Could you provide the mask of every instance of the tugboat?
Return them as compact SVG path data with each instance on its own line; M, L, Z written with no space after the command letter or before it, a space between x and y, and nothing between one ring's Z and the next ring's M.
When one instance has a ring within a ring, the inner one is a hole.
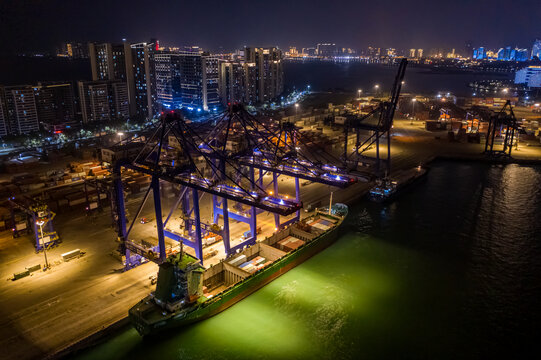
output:
M376 185L369 190L368 198L372 201L377 202L383 202L388 200L394 196L397 192L398 187L398 183L388 177L384 177L376 180Z
M372 201L381 203L390 200L395 196L405 187L424 177L427 173L428 169L419 165L419 166L408 170L396 172L392 179L386 175L384 178L378 179L377 178L376 183L369 191L368 198Z
M185 326L212 316L228 308L330 245L338 238L340 229L348 213L348 207L343 204L334 204L330 208L318 209L315 214L287 227L238 253L232 254L217 264L205 269L198 259L182 251L182 245L180 253L171 256L159 266L156 290L143 299L129 310L129 317L133 325L141 335L151 335L169 328Z

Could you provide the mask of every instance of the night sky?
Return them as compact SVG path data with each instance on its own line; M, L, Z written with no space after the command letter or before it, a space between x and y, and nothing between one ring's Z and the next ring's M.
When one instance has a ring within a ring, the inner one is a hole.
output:
M271 45L307 47L319 42L334 42L342 46L360 48L368 46L406 48L455 47L459 52L469 40L475 46L501 47L507 45L530 47L534 39L541 36L541 4L539 0L492 1L486 0L453 0L445 1L423 0L398 1L358 0L299 0L277 1L246 0L236 1L212 0L185 1L143 0L120 1L108 0L0 0L0 37L5 51L49 50L65 41L120 41L123 37L134 43L156 37L165 45L198 45L211 50L229 50L248 45L267 46Z

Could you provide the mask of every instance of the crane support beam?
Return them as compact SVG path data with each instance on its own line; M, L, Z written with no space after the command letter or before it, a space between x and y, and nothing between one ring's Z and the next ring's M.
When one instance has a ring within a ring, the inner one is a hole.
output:
M285 216L294 213L302 208L302 204L295 201L291 201L268 196L260 200L255 196L242 196L243 193L235 194L235 186L220 185L220 188L207 187L205 179L195 176L190 179L183 178L162 172L157 175L160 179L173 183L179 184L187 187L241 203ZM114 171L120 172L121 167L130 169L153 176L156 172L154 170L141 166L133 164L127 161L119 161L114 167L119 169Z

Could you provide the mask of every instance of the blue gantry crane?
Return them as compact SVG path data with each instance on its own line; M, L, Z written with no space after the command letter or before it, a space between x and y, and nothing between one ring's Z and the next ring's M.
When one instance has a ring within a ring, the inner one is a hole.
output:
M231 200L251 207L251 236L238 246L245 246L255 242L256 224L256 208L285 215L298 211L303 206L299 201L272 196L255 183L253 173L249 175L242 174L234 162L216 152L201 151L200 136L195 127L190 126L179 114L173 112L162 115L157 127L148 138L141 151L134 160L118 160L113 169L113 179L119 236L126 255L126 267L134 266L140 261L140 257L152 258L156 252L156 261L165 261L165 236L194 248L197 257L203 261L202 232L210 231L212 225L205 225L201 222L199 202L202 194L207 193L222 199L222 209L224 221L223 234L224 245L227 253L237 250L229 246L228 217L227 201ZM124 195L121 174L122 169L131 169L151 176L151 182L131 224L127 227L125 214ZM144 249L129 240L129 235L149 195L151 190L153 194L158 238L158 247L151 249ZM175 205L183 204L184 233L165 228L172 214L163 221L160 191L160 180L180 185L181 189L180 194ZM238 180L231 176L232 171L243 179Z
M257 212L268 211L275 214L276 228L285 226L299 218L302 206L299 190L299 179L305 179L334 186L345 187L356 182L357 178L332 165L322 162L315 153L305 154L302 136L292 124L274 126L272 122L266 123L249 114L241 104L233 104L221 115L203 124L191 123L173 111L163 114L157 126L148 137L139 154L132 160L118 160L113 169L113 179L119 238L126 256L126 268L134 267L144 258L161 262L166 258L165 238L173 239L193 248L197 257L203 262L203 237L208 234L221 235L226 256L257 241ZM129 226L126 221L122 175L122 169L131 169L151 176L152 180ZM152 190L159 245L150 248L139 245L130 239L130 234ZM180 187L178 196L167 217L163 220L159 181L172 182ZM279 195L277 178L281 175L295 177L296 193L294 198ZM238 244L231 244L229 225L230 219L248 223L249 229ZM213 224L206 224L200 218L200 200L205 193L212 196ZM183 231L168 226L173 213L180 206L182 210ZM268 173L272 174L271 184L264 186L263 177ZM296 215L286 223L280 224L279 217L292 215ZM218 225L221 216L223 226ZM249 206L247 211L242 205ZM272 190L266 190L272 184Z

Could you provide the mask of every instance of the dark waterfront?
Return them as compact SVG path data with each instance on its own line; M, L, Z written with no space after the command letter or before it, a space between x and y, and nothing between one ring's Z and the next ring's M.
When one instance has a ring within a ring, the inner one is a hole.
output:
M373 92L376 84L380 85L380 91L388 92L396 75L397 67L373 64L355 63L311 62L302 63L292 62L284 62L284 76L286 88L290 89L294 87L304 89L309 85L313 91L348 91L355 95L358 89L363 89L363 93ZM468 85L472 81L496 79L504 80L513 78L514 74L504 73L489 74L491 73L447 72L433 72L429 69L409 66L405 76L405 85L402 90L405 93L411 93L433 95L439 91L444 92L450 92L458 96L471 96L472 92Z
M290 91L294 87L298 89L305 89L310 84L313 91L346 91L355 94L358 89L362 89L366 93L374 90L374 85L379 83L381 91L388 92L396 74L397 68L392 66L357 63L344 64L328 62L308 62L304 63L284 62L284 77L286 90ZM6 85L29 84L35 84L39 81L68 81L87 80L91 78L89 61L84 59L80 60L71 60L63 58L49 58L17 57L15 58L0 58L0 65L11 70L0 73L0 84ZM452 93L462 96L470 96L472 92L468 85L471 81L497 79L510 79L514 75L507 73L495 73L497 74L459 72L453 73L433 72L429 69L409 66L406 72L404 92L432 95L439 91Z
M541 167L493 166L471 163L436 163L426 178L401 195L394 203L384 206L363 201L353 207L344 235L334 245L219 315L183 330L171 331L155 339L141 339L134 329L128 328L113 336L105 343L83 353L80 359L231 359L326 358L330 359L419 358L441 359L502 357L513 358L535 358L540 349L536 343L540 328L541 265Z

